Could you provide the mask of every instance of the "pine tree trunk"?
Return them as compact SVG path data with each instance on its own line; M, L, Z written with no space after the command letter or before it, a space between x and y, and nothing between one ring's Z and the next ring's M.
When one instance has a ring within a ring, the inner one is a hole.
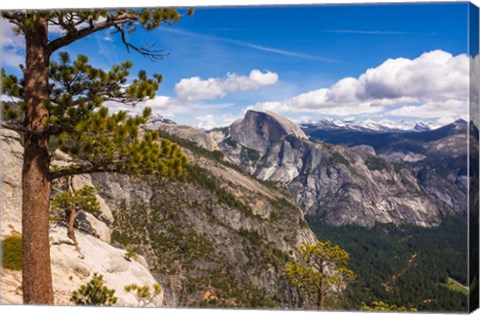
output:
M49 205L51 189L51 180L49 174L50 159L49 154L49 139L48 135L30 134L26 133L24 145L24 161L22 173L23 202L22 207L22 256L23 300L25 304L53 304L54 300L51 271L49 236ZM48 112L43 101L48 99L48 74L49 54L46 48L48 40L48 30L47 21L32 13L33 25L25 30L26 48L25 93L25 99L27 107L24 126L40 132L45 129Z
M324 310L325 308L325 293L324 282L323 277L320 281L318 299L318 306L320 310ZM321 271L323 275L324 273L323 268L321 268Z
M324 310L325 308L325 295L323 291L323 288L319 293L318 302L318 306L320 310Z
M67 235L75 244L77 243L75 235L74 226L75 220L77 216L77 211L75 206L73 206L69 213L68 224L68 228Z

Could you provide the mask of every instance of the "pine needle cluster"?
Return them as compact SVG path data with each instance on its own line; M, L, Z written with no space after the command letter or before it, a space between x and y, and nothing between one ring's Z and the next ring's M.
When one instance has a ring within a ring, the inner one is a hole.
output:
M130 115L124 110L110 115L108 107L104 106L106 101L134 106L139 102L156 97L155 93L162 79L162 75L154 74L150 79L143 70L128 84L132 63L128 61L115 65L108 71L95 68L89 64L87 56L80 55L72 61L68 53L59 53L59 60L51 62L49 70L50 99L43 101L49 112L46 132L56 139L60 149L76 159L77 165L62 169L52 170L52 178L92 172L116 172L136 175L145 174L158 174L163 177L184 176L184 168L188 161L178 145L167 140L159 138L158 131L141 131L141 125L145 123L151 115L151 109L146 107L141 115ZM17 100L15 104L9 102L2 104L3 117L9 118L12 123L24 116L27 109L22 100L24 95L23 82L13 75L8 75L2 70L2 82L5 93Z
M92 279L87 283L81 286L76 292L75 290L69 300L77 305L87 305L108 306L112 306L116 304L119 299L113 295L115 294L115 289L110 289L105 285L105 281L103 280L103 276L96 273L94 273Z

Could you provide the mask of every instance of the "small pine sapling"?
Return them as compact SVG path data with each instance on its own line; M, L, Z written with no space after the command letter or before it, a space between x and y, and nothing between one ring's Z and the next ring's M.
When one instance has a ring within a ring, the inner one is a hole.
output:
M133 293L138 302L138 307L144 307L148 305L153 303L154 299L162 293L163 289L159 283L155 283L152 288L148 285L140 286L136 284L131 284L124 287L124 291Z
M69 300L77 305L87 305L108 306L112 306L116 304L118 299L114 294L116 290L110 289L104 285L103 275L100 275L94 272L92 279L87 283L83 285L76 291L75 290Z

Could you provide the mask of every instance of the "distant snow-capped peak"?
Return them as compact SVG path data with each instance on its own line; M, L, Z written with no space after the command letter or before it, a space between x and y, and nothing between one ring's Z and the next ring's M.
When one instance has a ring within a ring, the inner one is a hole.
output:
M385 119L377 121L370 119L360 121L350 120L346 121L333 119L329 117L326 117L321 120L316 121L309 119L304 119L300 124L303 128L313 127L330 130L339 129L343 129L359 131L367 131L382 132L397 131L401 132L412 131L427 131L436 128L433 124L427 122L419 121L398 120L398 121Z

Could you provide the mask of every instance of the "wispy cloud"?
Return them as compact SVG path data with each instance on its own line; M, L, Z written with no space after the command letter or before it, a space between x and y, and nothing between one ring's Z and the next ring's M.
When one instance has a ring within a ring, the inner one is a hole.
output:
M270 47L252 44L252 43L236 40L228 40L230 41L241 46L247 47L263 51L271 52L277 54L278 54L305 59L315 60L333 63L340 63L340 61L316 55L305 54L287 50L278 49Z
M437 35L438 33L431 32L431 33L414 32L400 31L396 31L374 30L364 30L342 29L333 29L331 30L322 30L322 32L327 33L340 33L351 34L372 35Z
M193 37L198 38L215 40L233 44L239 46L245 47L261 51L264 51L276 54L288 56L296 58L306 59L332 63L342 63L341 61L334 59L318 55L308 54L298 52L294 51L281 49L273 47L258 45L250 42L217 36L201 34L199 33L182 30L175 28L163 28L162 31L184 35Z

